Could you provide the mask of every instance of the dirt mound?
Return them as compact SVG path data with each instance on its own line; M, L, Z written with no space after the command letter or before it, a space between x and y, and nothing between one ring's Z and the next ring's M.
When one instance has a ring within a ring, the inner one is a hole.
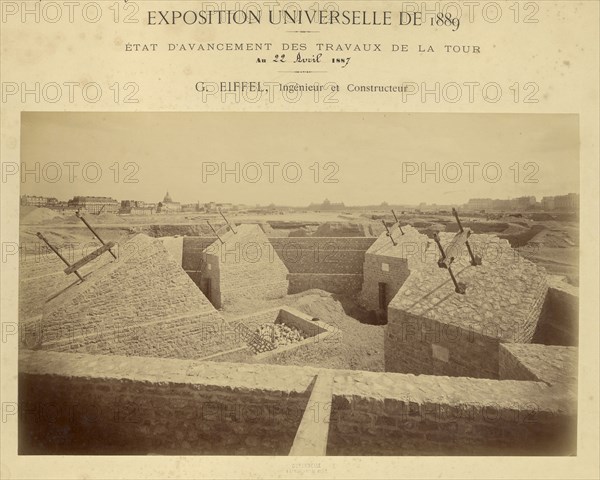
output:
M315 237L365 237L370 235L363 224L347 222L327 222L319 226L313 235Z
M550 214L546 213L533 213L527 216L527 217L535 221L549 221L554 220L554 216Z
M116 214L112 213L102 213L98 215L89 215L91 214L86 215L86 218L89 219L95 223L100 224L114 224L123 223L126 221L122 217Z
M537 244L540 246L548 248L565 248L578 246L577 244L566 231L544 229L530 240L529 244Z
M291 229L308 227L317 225L317 223L313 222L286 221L267 221L271 228L276 229Z
M73 213L74 214L70 214L67 216L63 217L63 218L61 221L68 224L75 224L82 223L80 219Z
M463 228L467 228L471 229L473 233L481 234L486 233L498 233L503 232L508 228L509 224L501 222L477 222L461 221ZM454 233L454 232L458 232L459 228L457 223L451 224L446 225L446 231Z
M294 300L294 306L308 315L322 320L328 323L336 321L346 316L344 309L341 303L335 299L333 294L316 289L313 289L301 293Z
M428 236L429 238L433 238L434 233L444 232L446 229L446 224L439 223L419 222L415 222L420 224L418 226L413 223L412 226L416 228L418 232Z
M535 237L542 231L546 228L542 225L534 225L528 229L523 229L523 231L519 233L509 234L500 233L498 238L507 239L513 248L517 248L522 247L526 245Z
M305 228L298 228L300 229L295 229L289 232L289 237L306 237L310 236L310 230L309 230Z
M157 237L182 236L209 236L214 237L214 233L212 232L207 224L199 224L191 225L181 224L177 225L159 224L148 224L150 225L135 226L130 228L131 232L136 233L143 233L151 237L159 238Z
M317 289L314 289L287 296L283 299L274 299L270 301L258 301L254 299L241 300L223 310L226 317L230 319L250 313L284 305L295 308L310 316L330 325L333 331L328 337L301 348L291 350L260 360L260 363L268 363L284 365L310 366L320 368L330 368L375 371L384 371L384 334L385 326L372 324L370 313L358 306L354 298L333 294ZM225 356L217 361L234 361L231 356ZM252 357L247 357L243 361L253 362Z
M26 206L21 208L20 213L20 220L22 224L42 224L50 222L54 219L59 219L63 217L60 213L50 209L42 207L36 207Z
M274 231L274 230L268 223L264 222L259 224L263 232L268 236L272 235Z
M315 289L287 297L287 304L333 327L333 333L321 342L316 342L308 348L293 350L266 361L270 363L293 365L305 365L317 367L375 371L384 371L384 358L383 354L384 334L384 326L361 323L358 318L356 305L352 299Z
M371 223L369 226L369 231L371 236L378 236L385 231L385 230L382 223L380 222L374 222L376 223Z
M84 212L83 215L92 226L97 225L120 224L127 222L120 216L113 213L102 213L98 215ZM81 220L74 213L70 213L65 216L61 215L50 220L50 223L56 224L60 223L71 224L82 224Z
M501 233L504 235L512 236L513 235L520 235L529 230L529 226L527 225L524 226L516 223L510 223L509 226Z

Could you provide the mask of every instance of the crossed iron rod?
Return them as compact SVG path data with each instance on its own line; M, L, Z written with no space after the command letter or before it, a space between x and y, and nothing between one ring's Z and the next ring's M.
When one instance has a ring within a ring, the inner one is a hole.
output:
M474 255L470 245L468 239L471 234L471 230L464 230L461 223L457 210L453 207L452 212L458 225L459 231L452 240L447 250L454 253L460 244L464 243L470 256L472 266L478 266L482 264L482 260L480 256ZM438 261L438 267L447 269L453 282L456 293L462 294L466 294L466 286L463 282L458 282L452 270L451 265L455 260L454 256L450 256L449 258L441 243L439 234L435 233L433 237L441 253L441 257Z
M228 220L219 208L219 213L222 217L223 218L227 225L234 234L238 234L237 233L234 227ZM209 220L206 220L208 225L219 240L221 244L225 243L221 237L219 235L217 231L212 225Z
M74 272L81 281L85 281L78 271L82 267L106 251L110 252L114 259L118 259L112 249L115 245L114 241L106 243L103 240L81 214L77 210L76 215L86 226L100 242L102 246L79 260L73 264L70 264L68 260L49 242L41 232L37 232L36 236L42 240L68 267L63 271L68 275Z
M386 234L390 239L393 245L394 246L398 245L392 236L392 235L384 219L382 219L382 222L386 230ZM404 235L404 233L401 226L399 221L393 209L391 210L395 220L395 222L398 226L401 235Z

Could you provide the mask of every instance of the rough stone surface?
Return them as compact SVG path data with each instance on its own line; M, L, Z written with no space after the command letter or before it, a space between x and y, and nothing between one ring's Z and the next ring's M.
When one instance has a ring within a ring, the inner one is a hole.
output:
M186 272L198 272L201 270L204 250L214 243L217 239L213 236L187 236L183 238L182 261L182 266Z
M364 238L356 237L339 238L331 237L327 238L311 237L304 238L268 237L268 240L288 270L289 289L288 293L297 293L316 288L333 293L352 293L360 291L363 275L363 266L365 253L376 239L372 237ZM183 267L192 278L196 284L202 287L201 274L203 252L217 239L213 237L185 237L183 244Z
M276 356L299 347L310 348L316 343L325 341L326 334L331 332L331 328L326 323L313 319L309 316L289 306L283 306L252 313L253 314L231 318L230 323L235 331L245 336L244 340L254 353L263 352L254 358L261 358ZM282 324L299 331L302 337L296 342L274 348L268 336L265 341L256 336L256 331L262 327L268 327L275 324ZM246 361L252 361L253 358L246 358Z
M544 382L549 385L576 386L577 380L577 366L578 350L574 347L541 345L537 344L501 344L500 349L500 379L532 380Z
M420 375L376 374L361 371L361 375L336 375L330 425L328 454L335 455L573 455L576 451L576 394L555 392L542 383L524 381L505 381Z
M318 237L300 238L295 237L291 238L270 238L271 243L291 273L336 274L361 274L365 253L375 240L374 238L354 238Z
M19 319L21 323L38 319L43 313L44 306L49 297L53 297L70 286L77 284L80 280L73 274L67 276L64 272L66 265L53 253L41 253L37 251L21 256L19 267ZM90 242L90 244L77 249L71 249L57 245L63 256L72 264L87 254L102 246L99 242ZM100 266L109 263L113 260L109 253L105 253L80 269L79 273L84 277L92 272ZM118 244L116 251L120 250L121 244Z
M485 327L482 334L480 328L466 329L462 327L408 314L403 311L390 308L384 339L384 355L386 371L434 375L461 376L479 378L498 378L499 352L499 340L492 336L486 335ZM448 352L444 357L434 354L436 349L444 349Z
M86 277L84 282L72 285L47 303L40 323L39 348L52 350L96 353L184 358L201 358L233 347L234 339L227 323L169 254L160 240L153 239L139 233L120 248L117 260L100 266Z
M179 265L182 265L183 259L183 241L184 237L178 236L172 237L159 237L168 252Z
M544 270L520 256L510 246L508 242L492 235L472 235L469 241L475 252L482 256L483 262L481 266L472 266L466 248L451 266L458 281L466 284L467 288L465 296L456 293L447 270L439 267L428 255L426 262L419 262L421 268L415 269L391 303L390 307L405 311L416 316L422 316L445 323L449 323L469 329L490 321L498 327L495 334L488 334L510 342L531 341L547 290L547 284ZM442 244L449 242L453 235L441 234Z
M117 356L100 356L24 351L21 360L19 386L20 414L19 454L49 453L158 454L191 454L288 455L309 397L309 388L316 373L297 368L292 375L285 367L247 365Z
M573 390L557 390L543 382L457 378L275 366L219 363L172 359L88 355L24 350L20 354L19 406L20 418L19 453L80 453L263 454L287 455L304 414L315 377L323 371L333 378L332 404L319 405L306 413L314 414L315 421L323 421L331 412L327 449L329 455L526 454L571 454L575 453L576 395Z
M237 225L235 234L230 230L221 237L224 243L217 240L204 250L200 276L200 287L214 306L220 308L231 302L241 299L269 299L283 297L288 293L288 270L272 246L259 225Z
M426 251L430 247L427 236L421 234L410 225L402 226L403 236L398 226L394 225L389 231L396 245L392 241L386 232L382 233L365 253L363 271L364 278L359 301L364 307L370 310L386 311L379 306L379 284L383 282L386 286L386 295L388 303L392 300L409 276L411 271L419 267L415 264L422 262Z
M551 276L549 278L549 286L537 329L534 335L533 342L549 345L578 346L579 324L579 289Z
M474 253L482 257L482 266L472 266L466 247L454 253L456 257L452 269L458 281L467 284L466 295L456 293L448 271L436 265L439 254L422 256L422 261L414 263L415 267L388 306L388 323L385 349L386 371L494 378L498 378L498 343L531 343L547 292L545 271L517 254L506 241L492 235L472 235L469 240ZM448 351L446 362L434 356L435 343ZM447 245L454 236L449 234L441 234L442 245Z

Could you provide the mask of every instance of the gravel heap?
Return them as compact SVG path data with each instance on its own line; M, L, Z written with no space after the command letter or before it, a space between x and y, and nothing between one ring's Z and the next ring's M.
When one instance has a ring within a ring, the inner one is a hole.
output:
M289 344L300 342L306 338L303 332L294 327L291 327L285 324L279 323L277 324L265 324L261 325L256 329L255 333L261 340L260 345L254 344L253 346L257 354L258 353L273 350L282 346L291 345Z

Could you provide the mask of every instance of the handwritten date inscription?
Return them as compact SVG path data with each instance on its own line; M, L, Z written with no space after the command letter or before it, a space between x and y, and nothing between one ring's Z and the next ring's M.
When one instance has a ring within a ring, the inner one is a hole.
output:
M294 56L288 56L285 54L275 54L272 60L275 63L288 63L286 62L297 64L319 64L324 63L323 53L305 55L307 54L298 53ZM331 63L339 65L344 69L350 63L351 57L335 58L331 58ZM267 63L267 59L262 58L258 58L256 63Z

